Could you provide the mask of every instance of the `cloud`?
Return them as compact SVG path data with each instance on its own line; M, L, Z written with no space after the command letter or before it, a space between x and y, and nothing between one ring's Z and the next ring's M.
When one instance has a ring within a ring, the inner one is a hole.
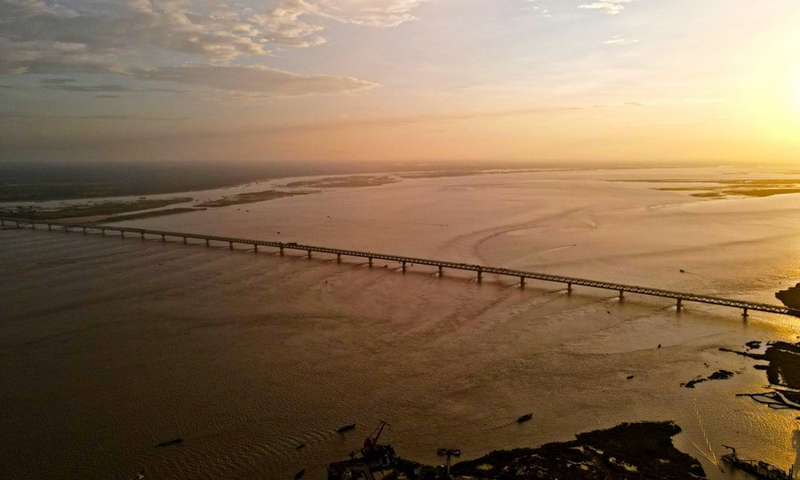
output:
M122 114L118 115L47 115L31 114L19 112L0 112L0 121L24 119L38 120L47 119L70 119L93 120L109 121L110 120L122 120L126 121L131 120L158 121L171 122L188 120L188 117L162 117L134 115L126 115Z
M604 10L608 14L614 15L619 13L623 11L625 7L625 4L631 3L634 0L601 0L599 1L580 5L579 8L584 9L595 9Z
M147 49L195 56L194 60L228 63L240 57L269 55L276 46L307 48L325 43L322 26L309 20L326 18L345 23L383 27L395 26L415 19L409 12L427 0L282 0L272 9L233 8L222 2L211 7L204 0L83 0L76 2L64 2L69 8L36 0L0 0L0 73L57 73L72 71L87 73L120 70L125 60Z
M148 69L136 69L131 72L136 79L148 81L167 82L211 88L211 89L265 96L297 96L315 94L330 94L348 92L372 88L378 85L351 77L321 75L307 76L264 67L250 67L197 65L195 66L167 67Z
M613 37L605 41L604 44L609 45L620 45L618 46L630 45L638 43L640 41L637 39L628 39L624 38L620 35L614 35Z
M46 84L45 88L53 90L57 90L71 92L103 93L117 93L135 91L132 88L120 85L82 85L60 84ZM57 81L61 79L53 79Z
M531 11L543 17L547 17L548 18L553 16L548 8L538 4L540 0L523 0L524 3L531 4L530 6L523 8L526 10Z
M392 27L418 19L409 12L428 0L319 0L314 6L314 13L346 23L379 27Z

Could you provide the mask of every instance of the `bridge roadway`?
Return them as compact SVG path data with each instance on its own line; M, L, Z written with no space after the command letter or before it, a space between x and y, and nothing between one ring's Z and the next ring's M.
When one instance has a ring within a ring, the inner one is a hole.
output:
M300 244L209 235L94 224L70 224L50 221L9 218L0 217L0 225L4 226L8 223L13 223L18 228L29 227L35 229L39 226L46 227L50 230L55 227L67 231L82 230L84 234L91 230L98 231L104 236L108 232L119 232L123 239L126 234L139 235L143 240L146 235L160 236L163 242L168 237L183 239L183 243L187 243L188 239L203 240L209 247L211 241L228 243L231 250L235 244L252 245L257 254L259 246L277 248L282 256L285 249L304 251L310 259L314 252L336 255L339 262L343 256L366 258L371 267L374 259L400 263L404 272L409 264L437 267L441 276L445 268L477 272L478 282L486 273L519 278L521 286L528 279L565 284L569 293L575 285L617 291L621 300L625 293L630 293L674 299L678 310L682 309L682 302L686 301L716 305L741 309L743 317L747 317L750 310L800 317L800 311L782 306L760 303L638 286L503 268L370 252L332 248Z

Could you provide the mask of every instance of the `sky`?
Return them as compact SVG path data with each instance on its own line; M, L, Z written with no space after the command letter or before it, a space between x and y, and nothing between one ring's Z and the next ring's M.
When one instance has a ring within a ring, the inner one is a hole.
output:
M789 0L325 0L0 0L0 161L112 162L117 161L468 161L699 162L797 163L800 159L800 0Z

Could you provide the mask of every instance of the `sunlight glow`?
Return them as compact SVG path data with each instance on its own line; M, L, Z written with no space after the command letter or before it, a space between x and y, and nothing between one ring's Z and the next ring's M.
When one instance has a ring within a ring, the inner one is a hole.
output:
M795 114L800 115L800 66L795 68L795 69L792 81L793 85L793 105Z

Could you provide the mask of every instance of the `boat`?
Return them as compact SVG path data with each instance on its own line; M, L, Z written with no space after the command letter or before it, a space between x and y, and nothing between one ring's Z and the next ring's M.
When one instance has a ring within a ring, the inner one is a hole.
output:
M517 423L523 423L531 419L532 417L532 413L528 413L519 417L518 416Z
M179 444L184 440L180 437L174 439L162 442L156 445L156 447L165 447L173 445Z
M305 469L302 469L296 473L294 477L295 480L297 480L304 476L305 472Z
M787 472L775 466L762 461L750 460L746 460L739 458L735 448L724 445L732 452L722 456L721 459L738 469L746 472L758 478L766 480L792 480L793 474L791 470Z
M296 450L299 450L305 447L306 446L305 443L302 443L296 446Z
M346 425L339 428L337 430L338 433L343 433L349 431L354 430L356 426L356 424L348 424L350 425Z

